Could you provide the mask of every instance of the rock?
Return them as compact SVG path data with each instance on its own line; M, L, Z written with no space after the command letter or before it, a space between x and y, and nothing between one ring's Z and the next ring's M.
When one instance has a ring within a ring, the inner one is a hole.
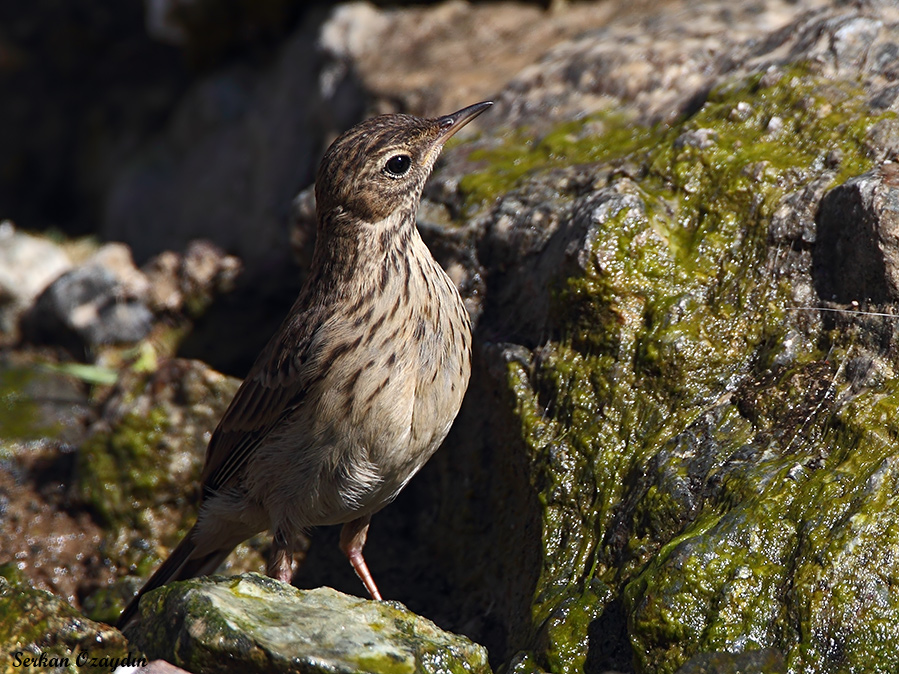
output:
M120 301L117 292L121 287L114 275L103 267L87 266L69 272L58 280L42 295L28 321L28 338L40 342L57 339L65 333L72 333L86 344L93 345L139 341L149 332L153 316L144 304L134 299Z
M728 651L752 661L758 650L796 670L871 669L893 661L899 623L882 618L883 578L896 574L894 533L884 522L893 506L888 493L895 450L875 437L893 437L897 338L892 295L883 292L871 315L827 303L818 273L837 274L846 285L888 256L892 192L882 168L893 142L884 129L893 116L876 112L892 76L887 59L866 60L856 46L869 39L871 54L887 53L898 40L893 7L874 5L860 12L813 11L745 43L703 51L693 39L646 42L624 22L613 27L630 35L607 44L591 34L561 46L530 72L530 90L507 89L512 124L533 122L536 131L483 137L452 152L429 195L457 214L473 238L483 284L478 332L481 371L444 450L408 490L436 490L443 474L466 486L466 499L448 489L432 522L434 555L465 589L454 593L495 609L482 633L503 629L508 641L479 639L528 672L532 662L555 673L574 668L674 672L681 666L729 666L711 654ZM653 88L655 72L628 80L638 54L669 47L681 56L661 67L676 69L693 58L717 60L709 79L671 76L671 86ZM509 580L504 561L467 544L464 560L453 551L467 520L484 523L477 536L506 541L519 565L517 583ZM866 231L882 231L883 245L847 235L842 253L828 237L847 224L823 196L865 205ZM565 78L593 76L602 64L621 85L614 109L571 121L588 106L589 86ZM690 34L694 26L660 22L647 29ZM649 125L667 109L688 113L661 126ZM527 627L518 622L521 595L533 618ZM493 580L481 583L463 570L468 563ZM773 65L787 49L800 65ZM839 532L832 548L822 530L829 525ZM527 539L526 531L541 531L537 552ZM890 288L889 273L879 272L876 287ZM836 54L824 56L831 40L842 43ZM873 575L860 558L878 559Z
M191 239L204 238L239 256L251 274L270 268L273 252L286 249L289 202L299 189L312 183L320 155L332 139L371 112L407 111L425 115L444 114L493 95L511 77L560 39L603 24L608 16L607 3L574 3L568 11L552 15L535 6L476 4L454 1L421 8L378 9L363 1L337 6L325 21L313 14L307 15L283 46L276 61L262 68L236 67L219 71L196 83L182 100L165 130L136 153L107 189L103 238L127 242L140 262L167 248L182 249ZM189 3L180 17L214 8L217 2ZM404 35L399 44L391 37Z
M88 672L102 667L109 671L121 664L143 663L140 655L130 650L122 634L106 625L88 620L65 602L48 592L32 589L10 565L0 566L0 612L4 616L0 628L0 647L8 658L8 667L20 667L42 671Z
M128 248L120 244L107 244L83 264L62 275L43 292L23 320L23 330L28 339L40 343L96 345L137 342L148 334L152 325L153 317L144 300L151 286L145 276L133 265Z
M65 252L58 246L47 240L17 231L11 222L4 221L0 223L0 342L13 341L17 336L18 322L21 314L29 308L34 300L48 285L71 267L71 262Z
M899 165L886 161L876 169L852 178L828 192L820 204L817 220L817 235L814 256L816 287L821 298L843 304L873 302L880 303L899 299Z
M689 660L684 666L677 670L677 674L740 674L746 672L763 672L767 674L786 674L787 668L782 655L776 649L758 649L736 654L732 653L713 653L697 655Z
M148 304L153 311L185 314L195 317L201 314L215 296L231 290L241 269L241 263L238 258L225 254L223 250L208 241L192 241L183 255L172 251L165 251L149 261L142 270L149 281Z
M60 345L80 353L86 349L105 365L122 365L122 355L115 349L95 349L99 347L141 342L153 331L152 345L145 343L141 348L145 351L150 347L159 358L172 355L184 336L216 298L233 290L242 268L240 261L207 241L191 241L184 252L166 251L153 258L141 270L135 266L128 247L120 243L108 243L93 251L75 268L58 277L23 315L21 323L24 337L34 343Z
M163 660L154 660L143 666L129 671L116 670L113 674L186 674L186 671Z
M161 658L195 672L280 672L295 671L331 673L374 672L427 672L461 671L489 674L485 649L464 638L447 633L397 603L362 600L325 588L305 592L255 573L237 577L200 579L176 583L148 594L140 604L140 624L130 632L132 641L151 657Z

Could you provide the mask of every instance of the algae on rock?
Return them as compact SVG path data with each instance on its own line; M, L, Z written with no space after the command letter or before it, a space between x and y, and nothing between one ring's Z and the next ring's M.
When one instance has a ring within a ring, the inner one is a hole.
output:
M894 114L870 112L859 85L818 76L811 67L776 68L717 88L696 112L667 130L637 130L612 170L597 166L597 183L568 198L568 267L554 279L550 309L554 332L526 357L508 358L507 378L532 464L532 481L542 507L544 563L534 596L532 642L537 663L551 672L566 672L589 656L591 627L614 602L623 600L638 671L674 672L696 654L774 648L796 672L874 666L873 653L899 644L899 623L884 614L899 607L885 590L899 572L892 560L894 532L887 516L894 463L890 454L892 391L882 380L858 396L844 366L863 349L850 331L830 331L820 314L793 310L798 291L811 285L810 256L793 242L768 236L778 210L813 182L819 193L875 165L866 143L869 128ZM520 190L555 165L552 157L537 143L522 147ZM566 127L570 147L602 147L606 137L592 135L586 122L581 133ZM486 175L468 181L474 200L488 193ZM880 572L860 574L864 559L877 559ZM590 656L601 665L611 660L594 646ZM497 190L505 189L510 173L500 169ZM852 540L869 541L854 553Z
M61 599L48 592L32 589L12 564L0 565L0 650L7 659L5 672L20 669L74 673L81 672L98 671L97 663L102 661L102 668L109 672L119 664L140 663L141 655L131 650L121 633L107 626L87 619Z
M141 625L132 638L150 656L167 660L195 672L288 672L354 674L366 671L375 674L490 674L485 649L465 638L444 632L429 621L414 614L398 603L363 600L326 588L304 591L255 573L231 578L216 577L178 582L149 593L140 604Z
M174 546L190 525L196 513L191 508L208 437L240 382L214 371L198 361L171 359L152 374L126 373L105 405L102 421L95 424L76 456L76 496L101 524L106 534L101 545L101 554L111 563L130 570L134 577L112 591L103 587L84 601L91 617L114 621L138 578L146 578L170 547Z

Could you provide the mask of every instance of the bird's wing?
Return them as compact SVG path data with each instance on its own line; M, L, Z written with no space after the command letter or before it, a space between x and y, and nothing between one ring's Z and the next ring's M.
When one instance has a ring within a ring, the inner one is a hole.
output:
M307 360L310 339L314 331L307 316L294 316L292 320L288 319L262 352L237 392L214 432L207 449L205 466L201 477L205 497L224 487L238 474L269 433L301 404L314 374L299 366Z

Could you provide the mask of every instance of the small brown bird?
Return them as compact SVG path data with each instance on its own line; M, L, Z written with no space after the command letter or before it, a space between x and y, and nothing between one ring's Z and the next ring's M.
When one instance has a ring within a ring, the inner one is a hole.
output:
M372 514L389 503L441 444L459 410L469 380L471 348L470 320L456 288L428 251L416 228L416 214L424 184L446 140L492 104L485 101L439 118L425 119L403 114L382 115L359 124L339 137L328 149L320 165L315 186L318 229L311 271L291 311L253 366L210 439L203 476L203 499L197 523L121 614L118 624L122 628L134 618L141 595L167 583L213 572L239 543L268 528L274 533L267 574L290 583L293 553L301 543L301 535L311 526L343 524L339 544L373 599L382 598L362 555Z

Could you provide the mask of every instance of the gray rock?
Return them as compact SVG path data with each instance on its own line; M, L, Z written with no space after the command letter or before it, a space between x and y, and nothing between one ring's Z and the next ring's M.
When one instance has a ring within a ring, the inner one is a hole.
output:
M474 674L490 674L485 650L465 638L447 633L396 603L370 601L348 596L328 588L304 591L254 573L232 578L215 577L176 583L148 594L140 604L140 622L130 633L132 642L152 658L161 658L195 672L296 672L332 674L419 672L436 674L449 671L465 671Z
M818 294L824 299L846 304L853 302L883 302L899 300L899 165L886 161L877 169L855 177L829 191L820 203L817 221L817 244L814 250L815 277Z
M135 267L128 247L119 243L111 243L100 247L85 262L56 279L40 296L23 320L23 329L29 339L41 343L94 346L108 344L136 342L147 335L152 325L153 316L146 304L150 289L150 283L145 275Z
M19 316L29 308L34 300L49 284L72 266L68 256L59 246L47 240L17 231L11 222L4 221L0 223L0 338L4 341L15 338Z
M183 249L193 239L208 239L225 249L237 253L248 266L256 268L287 243L287 221L290 199L298 188L312 181L315 163L329 132L321 100L315 95L317 58L314 54L312 27L306 24L283 48L280 59L269 69L261 71L239 65L198 82L182 100L166 130L133 155L129 165L116 176L107 193L102 231L105 239L128 242L140 263L167 249Z
M152 325L153 315L142 301L125 293L126 289L114 272L103 266L88 264L69 271L58 279L43 292L23 322L23 329L29 339L41 343L94 345L137 342L148 334Z

